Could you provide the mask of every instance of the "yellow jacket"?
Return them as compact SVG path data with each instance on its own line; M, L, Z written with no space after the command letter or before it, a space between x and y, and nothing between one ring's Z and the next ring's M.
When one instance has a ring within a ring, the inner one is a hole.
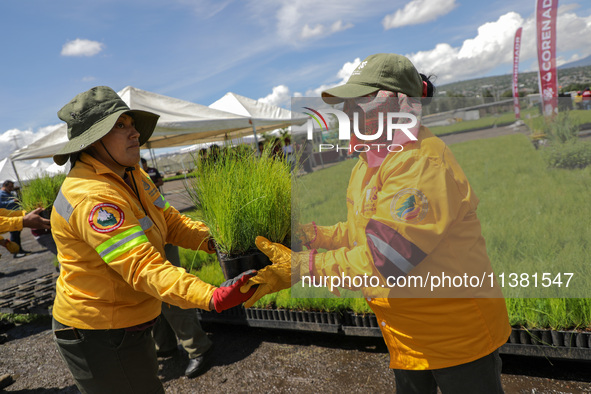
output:
M390 354L390 368L416 370L445 368L472 361L491 353L506 342L511 330L505 303L498 287L489 285L492 270L476 213L478 201L463 172L446 145L426 128L421 127L417 142L405 145L403 152L390 154L376 167L370 168L363 154L352 172L347 192L347 222L318 228L317 238L310 247L327 249L328 252L315 255L313 274L323 277L346 275L350 277L372 275L381 279L383 284L386 277L420 277L426 280L427 288L411 283L406 287L364 288L364 294L370 307L375 313ZM484 289L456 288L450 290L430 289L428 279L435 275L462 276L466 274L480 278L485 275Z
M0 234L11 231L21 231L23 228L23 216L25 215L25 211L19 210L8 210L0 207Z
M62 324L83 329L114 329L134 326L151 320L159 315L162 301L184 308L198 308L209 310L209 303L215 288L167 261L164 256L164 244L169 243L186 248L210 251L207 246L208 230L205 225L182 215L165 201L147 175L136 165L133 174L132 188L120 177L90 155L83 153L65 180L56 199L51 217L52 233L57 246L61 272L57 281L53 315Z

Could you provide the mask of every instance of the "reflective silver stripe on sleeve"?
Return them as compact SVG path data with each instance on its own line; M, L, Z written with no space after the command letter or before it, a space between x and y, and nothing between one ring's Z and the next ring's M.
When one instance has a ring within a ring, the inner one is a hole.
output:
M142 229L143 230L145 231L152 227L153 223L150 217L146 216L138 220Z
M388 244L382 240L372 234L368 234L367 237L371 239L378 251L383 255L393 264L399 269L405 273L408 274L414 267L408 260L401 255L393 248Z
M166 205L166 202L162 196L160 196L153 202L155 206L159 208L164 209Z
M64 218L68 223L74 208L71 205L62 193L61 187L54 203L54 207L58 214Z

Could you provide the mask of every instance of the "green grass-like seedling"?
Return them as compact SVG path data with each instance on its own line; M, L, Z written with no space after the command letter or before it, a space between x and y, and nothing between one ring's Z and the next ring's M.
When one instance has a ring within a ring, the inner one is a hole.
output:
M51 174L44 174L29 181L21 190L21 206L26 211L31 211L37 208L44 208L50 210L64 180L66 176L65 174L49 175Z
M260 157L256 157L253 152L241 150L228 150L215 161L207 160L196 163L195 177L189 180L188 192L193 202L201 214L200 220L207 224L221 252L228 255L239 255L256 248L255 241L256 236L261 235L274 242L289 242L293 209L292 196L292 179L290 164L281 158L274 158L267 149Z

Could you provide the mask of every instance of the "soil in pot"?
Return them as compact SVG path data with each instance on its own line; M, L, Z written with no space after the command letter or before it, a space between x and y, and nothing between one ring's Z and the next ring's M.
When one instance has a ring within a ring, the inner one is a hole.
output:
M222 270L225 279L228 280L234 278L244 272L252 269L259 270L272 263L271 262L268 257L263 253L257 249L256 250L252 250L240 255L227 255L216 250L216 254Z

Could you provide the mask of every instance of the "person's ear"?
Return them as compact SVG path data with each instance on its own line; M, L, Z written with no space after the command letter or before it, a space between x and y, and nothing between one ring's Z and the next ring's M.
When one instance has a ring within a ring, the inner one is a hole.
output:
M427 97L428 93L428 85L426 81L421 82L423 83L422 97Z

